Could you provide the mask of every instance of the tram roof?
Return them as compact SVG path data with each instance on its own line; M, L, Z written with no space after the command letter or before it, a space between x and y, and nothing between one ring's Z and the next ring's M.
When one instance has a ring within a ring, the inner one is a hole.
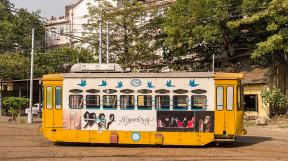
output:
M199 72L167 72L165 73L68 73L56 74L44 75L43 80L61 80L67 78L87 78L136 78L205 78L226 79L241 79L243 78L243 74L239 73L227 73Z
M168 78L166 77L173 78L192 78L190 77L197 78L210 78L214 77L214 74L211 72L173 72L167 73L169 72L165 73L67 73L63 74L64 78L136 78L134 77L141 78Z

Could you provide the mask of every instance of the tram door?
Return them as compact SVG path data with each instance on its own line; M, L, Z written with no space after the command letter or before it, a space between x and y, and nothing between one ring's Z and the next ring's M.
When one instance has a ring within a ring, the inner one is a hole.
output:
M44 102L45 106L44 113L44 117L45 127L53 127L57 128L58 127L62 127L62 86L62 82L53 81L53 83L44 85Z
M236 122L235 113L236 87L237 81L235 80L216 80L216 99L215 120L215 134L220 135L234 135L235 133L236 128L235 123Z

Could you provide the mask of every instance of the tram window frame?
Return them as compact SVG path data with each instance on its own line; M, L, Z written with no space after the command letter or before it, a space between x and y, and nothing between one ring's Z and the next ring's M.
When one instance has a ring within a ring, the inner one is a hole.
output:
M99 95L90 94L86 95L86 109L100 109L100 103L101 105L100 99L100 95ZM95 98L87 98L89 97L93 97L91 96L95 96ZM96 103L92 103L93 101L95 102L96 100ZM91 103L89 102L90 100L91 102Z
M152 104L153 100L153 96L151 95L138 95L137 98L137 106L138 110L152 110L152 106L154 106ZM139 104L139 97L143 97L143 104L145 105L141 106ZM145 97L149 97L149 99L145 99ZM149 101L150 105L147 105ZM145 104L146 102L146 106Z
M53 87L51 86L46 86L46 98L45 102L46 106L46 109L50 109L49 110L53 108ZM48 88L50 92L49 93L49 99L48 96ZM50 100L49 103L49 107L48 104L48 100ZM51 88L51 92L50 90Z
M226 110L229 111L233 111L234 107L234 87L232 86L227 86L226 89ZM227 89L231 89L232 87L232 96L229 90Z
M216 108L218 111L222 111L224 108L224 87L222 86L217 86L216 89ZM222 93L221 97L223 98L220 98L221 99L221 102L219 102L220 100L219 100L220 93L217 92L220 90L217 90L221 88L222 89ZM221 104L218 103L223 103ZM220 107L222 108L219 108Z
M170 110L170 95L155 95L155 109L158 110ZM162 104L159 104L160 107L158 107L158 98L162 98L160 97L168 97L168 100L161 101L160 99L160 103L164 102L168 102L168 104L163 106ZM164 107L166 108L163 108Z
M120 95L120 109L123 110L134 110L135 108L135 96L133 95ZM126 106L124 106L124 98L127 97L128 97L128 102ZM132 98L132 102L131 100L129 101L130 98Z
M78 95L80 94L77 95L73 94L71 95L69 95L69 109L83 109L84 105L83 107L84 104L83 95ZM78 107L74 108L76 107L74 106L73 105L70 101L72 101L72 98L70 97L76 97L79 96L80 100L79 98L78 101L81 101L77 103Z
M244 96L243 91L243 86L242 85L238 85L237 88L237 111L243 111L244 110L243 105L243 99L244 101L243 96Z
M103 109L110 110L116 110L118 105L117 95L103 95L103 97L102 101L103 105L102 104L103 108ZM115 97L114 103L112 107L108 106L109 107L104 107L106 106L104 101L106 97L109 97L107 96L111 97L111 96Z
M207 107L207 100L208 102L207 97L206 95L192 95L191 98L191 109L193 110L197 110L201 109L200 110L208 108ZM201 97L205 99L203 99L204 101L202 104L204 105L202 107L198 106L195 105L195 102L192 102L196 99L193 97Z
M60 86L56 86L55 89L55 109L59 110L62 109L62 87ZM57 88L60 88L60 92L61 93L56 93L59 92ZM60 98L57 97L59 96ZM56 94L60 94L58 95ZM58 102L59 101L61 102Z
M188 95L173 95L173 110L186 111L188 110ZM183 101L184 103L184 100L181 100L177 99L176 101L176 97L185 97L186 106L182 106L182 107L178 105L176 105L176 102L178 104L178 102Z

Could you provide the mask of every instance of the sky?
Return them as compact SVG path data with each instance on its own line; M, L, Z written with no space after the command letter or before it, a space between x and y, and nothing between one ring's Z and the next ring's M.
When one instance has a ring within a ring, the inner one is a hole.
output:
M41 11L40 15L43 17L49 18L52 16L56 17L63 16L64 16L65 9L65 5L72 4L78 1L79 0L10 0L11 3L15 4L15 7L18 8L26 8L30 11L35 11L38 9L42 10Z

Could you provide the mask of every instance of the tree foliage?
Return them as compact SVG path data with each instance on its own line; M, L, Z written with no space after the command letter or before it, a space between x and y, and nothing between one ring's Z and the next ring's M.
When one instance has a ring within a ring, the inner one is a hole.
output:
M39 47L44 44L44 26L42 21L39 15L39 11L35 12L30 12L25 9L21 8L19 9L15 9L13 4L12 4L7 0L1 0L0 3L0 53L10 51L14 51L29 52L31 47L31 36L32 28L35 28L35 34L36 46Z
M98 41L99 37L99 31L95 33L99 28L99 21L102 20L102 24L104 31L106 28L106 22L109 21L110 39L110 45L111 61L116 62L129 67L137 65L150 64L154 62L158 59L158 56L155 54L157 49L154 44L153 34L151 34L152 26L148 26L149 23L145 22L144 18L148 15L147 9L140 1L134 0L124 0L116 5L109 2L105 0L100 0L98 6L90 5L89 10L89 15L87 15L89 22L85 27L87 31L86 36L89 42L93 42L97 51L99 43ZM103 35L103 42L105 42L106 38L105 39ZM103 47L104 53L106 48ZM104 59L105 58L105 54L103 54Z
M0 78L3 79L20 79L27 78L28 76L30 65L29 61L27 57L21 54L17 53L2 53L4 54L0 54Z
M64 48L55 49L51 50L46 53L35 53L34 72L34 77L42 77L42 75L47 74L66 72L69 72L72 65L78 63L78 62L83 63L91 63L95 61L93 55L90 51L83 49L63 47ZM30 72L30 56L17 53L7 53L3 54L0 54L0 78L8 80L11 79L17 80L18 79L25 79L29 78Z
M244 0L242 7L244 12L242 14L244 17L238 20L229 22L228 25L230 28L235 30L239 29L246 30L246 32L257 32L257 33L261 32L262 38L255 40L256 44L252 49L253 50L252 54L252 58L256 58L263 57L268 54L273 54L279 57L286 59L286 63L285 61L284 64L288 63L287 59L288 47L288 30L287 26L288 22L288 0L252 0L254 1L248 0ZM254 4L258 4L257 10L252 11L251 8L256 8Z
M70 72L70 69L73 64L80 63L93 63L95 60L93 56L95 56L89 51L84 49L76 48L75 49L67 47L51 50L46 53L39 53L35 55L35 68L34 66L35 72L35 77L42 77L42 75L46 74L59 73Z
M238 14L237 7L239 4L232 0L205 0L201 1L195 0L178 0L175 5L171 6L166 12L165 20L162 29L166 37L164 38L165 56L167 63L172 62L171 67L180 70L188 70L186 69L199 70L204 69L208 66L211 67L211 55L221 55L226 54L228 59L234 56L233 43L233 39L235 34L226 27L227 22L234 19Z
M261 96L265 105L270 104L273 108L274 113L275 111L275 115L279 115L280 114L280 110L285 109L288 103L288 99L281 91L281 90L275 87L274 87L270 90L266 89L268 88L263 88L261 91Z

